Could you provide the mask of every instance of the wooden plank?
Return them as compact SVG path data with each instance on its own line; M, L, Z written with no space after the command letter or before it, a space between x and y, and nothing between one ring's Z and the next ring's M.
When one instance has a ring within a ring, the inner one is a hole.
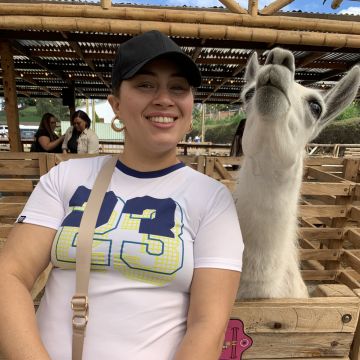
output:
M324 171L323 169L319 170L321 169L313 167L308 167L308 171L307 175L314 178L318 181L323 182L328 182L337 183L342 182L345 180L339 176L334 175Z
M349 216L352 220L357 221L359 221L360 223L360 207L352 206L350 210L350 212Z
M350 354L352 360L359 359L360 357L360 321L358 321L357 328L356 328L353 341ZM358 288L353 291L358 295L356 296L360 297L360 289Z
M23 196L17 195L19 196L13 195L8 196L4 194L2 195L4 196L0 197L0 203L21 203L25 204L27 201L29 197L30 196ZM1 189L0 191L1 193Z
M356 295L350 288L343 284L319 284L314 291L312 296L336 297L352 297Z
M340 256L341 256L342 250L330 249L299 249L300 259L303 260L328 260L335 261L339 260Z
M21 152L0 152L0 159L18 160L29 159L29 160L34 159L40 159L38 158L44 154L39 153Z
M344 357L348 355L354 334L348 333L332 333L316 334L309 332L310 333L290 334L281 334L281 337L277 334L250 334L253 341L253 345L242 354L242 359L252 359L256 358L263 359L280 359L298 357L309 358L314 357Z
M24 207L24 203L0 203L0 216L5 216L12 217L10 216L16 217L19 215Z
M214 158L210 157L206 157L205 174L209 176L213 177L214 173L214 165L215 163Z
M47 171L48 171L53 167L56 165L56 161L55 154L53 153L48 153L46 156Z
M345 239L351 242L352 244L355 248L360 249L360 229L352 229L350 228L346 231L345 235Z
M351 195L355 186L349 183L325 183L307 182L303 182L301 186L301 195L318 195L341 196L347 196Z
M335 280L338 273L337 270L301 270L301 274L303 279L307 281L309 280L313 280L326 281Z
M11 224L0 224L0 238L5 238L4 241L5 241L8 236L10 232L13 227L13 225Z
M350 271L340 271L336 279L336 280L352 289L360 288L360 284L352 275Z
M321 165L319 166L326 165L343 165L344 160L342 158L328 157L308 157L304 159L305 166L310 166Z
M39 176L39 168L30 168L32 167L26 168L27 167L23 168L0 168L0 176L8 176L15 175L19 176L22 175L31 176L36 177L34 176Z
M360 259L352 253L346 250L343 250L342 259L342 261L346 262L346 263L359 273L360 273Z
M0 192L32 192L33 188L34 188L34 184L33 180L27 179L0 179Z
M346 206L344 205L299 205L299 212L298 216L301 217L346 217Z
M314 240L333 239L341 239L343 238L344 230L341 228L312 228L306 227L308 228L299 228L298 231L299 235L306 238L310 240Z
M357 180L357 176L360 164L360 160L358 159L345 159L344 162L344 172L343 177L348 180L356 182Z
M233 180L232 176L229 173L223 166L217 158L215 158L214 167L218 172L220 175L222 179L229 180Z
M277 333L298 333L309 332L318 333L341 332L354 332L357 325L359 306L359 299L353 293L353 296L336 297L330 298L324 297L320 297L304 299L278 299L246 300L235 303L231 313L231 318L239 318L244 322L247 333L270 333L275 331ZM343 315L347 314L351 316L350 321L346 323L343 322Z

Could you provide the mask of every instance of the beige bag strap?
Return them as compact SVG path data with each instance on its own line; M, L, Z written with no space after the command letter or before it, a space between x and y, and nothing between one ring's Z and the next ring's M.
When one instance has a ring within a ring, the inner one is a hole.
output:
M80 224L77 243L76 256L76 291L71 302L71 306L73 311L72 326L73 330L72 353L72 360L81 360L82 356L85 333L88 317L89 308L88 303L88 289L91 263L92 243L93 235L95 230L97 218L113 173L118 157L114 156L107 161L97 176L84 211Z

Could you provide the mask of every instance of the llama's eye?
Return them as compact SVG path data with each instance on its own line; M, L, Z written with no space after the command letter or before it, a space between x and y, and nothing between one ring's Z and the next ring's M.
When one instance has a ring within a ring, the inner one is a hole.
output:
M255 88L251 88L245 93L244 97L246 101L246 102L250 101L253 96L255 92Z
M312 113L317 119L319 118L322 112L322 108L318 101L314 100L310 100L312 101L309 101L309 106Z

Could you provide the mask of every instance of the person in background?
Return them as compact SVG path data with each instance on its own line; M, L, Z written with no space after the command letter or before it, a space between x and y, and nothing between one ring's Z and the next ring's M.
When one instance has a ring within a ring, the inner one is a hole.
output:
M62 153L62 144L64 139L64 135L59 137L55 132L56 127L58 122L57 118L51 113L45 113L42 118L38 129L34 136L35 138L34 142L31 147L30 152L43 152Z
M77 110L72 114L70 122L73 125L66 132L64 141L62 145L62 151L65 153L84 153L93 154L99 152L99 141L98 137L94 131L90 129L91 121L89 117L85 112L81 110Z
M124 151L120 153L99 213L93 240L89 293L89 314L83 353L83 360L219 360L223 345L225 332L239 284L242 262L243 242L234 203L228 189L221 183L185 165L177 156L177 145L191 129L193 102L193 88L201 85L201 76L197 65L167 36L157 31L148 31L120 45L112 70L112 93L108 98L115 115L112 124L116 130L125 132ZM0 285L0 344L7 359L71 360L72 314L70 302L75 290L75 262L77 236L82 215L97 176L111 155L72 159L62 162L43 176L18 219L0 255L1 280ZM51 259L54 265L36 316L29 292L35 280ZM120 118L123 126L115 125Z

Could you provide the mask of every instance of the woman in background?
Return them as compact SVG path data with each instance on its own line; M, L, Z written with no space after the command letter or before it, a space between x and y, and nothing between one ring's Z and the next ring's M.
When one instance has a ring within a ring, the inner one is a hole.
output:
M70 121L72 126L66 131L65 138L62 147L63 153L87 153L89 154L98 153L99 147L99 140L95 132L92 130L90 128L91 121L89 117L85 112L81 110L76 110L73 114Z
M64 139L64 135L59 137L55 132L57 124L57 119L53 114L49 113L45 113L42 118L38 129L35 135L35 140L31 147L31 152L45 152L62 153L62 144Z

